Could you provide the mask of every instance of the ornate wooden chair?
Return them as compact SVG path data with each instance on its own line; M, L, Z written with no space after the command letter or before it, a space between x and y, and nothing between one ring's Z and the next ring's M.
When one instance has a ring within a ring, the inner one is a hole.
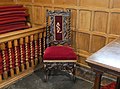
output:
M55 11L48 11L47 9L46 20L46 45L47 47L44 53L43 59L45 74L45 81L49 80L48 79L48 75L50 74L51 70L56 70L54 69L66 71L70 73L72 75L72 79L75 80L75 76L76 64L77 57L72 48L71 47L71 32L70 28L71 12L70 10L64 11L57 10ZM50 21L50 25L49 23Z

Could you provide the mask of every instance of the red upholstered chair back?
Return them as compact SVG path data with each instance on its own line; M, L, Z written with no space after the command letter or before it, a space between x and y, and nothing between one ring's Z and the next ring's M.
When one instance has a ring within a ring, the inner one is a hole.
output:
M47 9L46 20L46 26L47 24L46 28L47 40L46 39L47 44L47 48L48 47L52 45L70 45L71 43L71 38L70 25L70 21L71 11L69 10L63 11L59 10L53 11L48 11Z

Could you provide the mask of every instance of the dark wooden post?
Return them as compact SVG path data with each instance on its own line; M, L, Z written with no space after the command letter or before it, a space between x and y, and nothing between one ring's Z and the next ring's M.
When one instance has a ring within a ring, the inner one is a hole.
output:
M96 71L94 84L94 89L100 89L101 85L101 80L102 74L103 73Z

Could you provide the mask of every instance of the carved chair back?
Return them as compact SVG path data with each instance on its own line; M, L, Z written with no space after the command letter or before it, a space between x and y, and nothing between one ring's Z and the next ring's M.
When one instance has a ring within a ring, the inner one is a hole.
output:
M62 11L64 10L49 11L47 9L46 20L46 33L47 41L46 39L47 47L54 45L71 45L71 29L70 27L71 23L70 19L71 21L71 12L70 10Z

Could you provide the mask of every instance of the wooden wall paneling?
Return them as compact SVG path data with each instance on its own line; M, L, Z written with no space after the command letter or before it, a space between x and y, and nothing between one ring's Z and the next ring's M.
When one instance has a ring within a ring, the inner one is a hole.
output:
M109 43L117 38L108 38L108 43Z
M28 12L32 15L31 16L30 18L34 18L30 21L34 23L34 26L44 24L46 23L46 9L53 10L65 10L69 7L72 11L72 15L71 22L73 33L72 32L73 39L72 37L73 41L75 38L75 43L77 43L72 45L75 47L76 47L76 51L83 57L86 57L86 53L88 55L95 52L108 43L120 35L119 27L120 19L120 12L119 7L120 7L119 3L120 1L118 0L17 0L19 5L19 3L21 3L25 4L29 9L33 9ZM81 61L84 61L84 58L79 57L81 58ZM86 65L84 62L80 62L82 63ZM34 2L34 3L31 2L35 1Z
M104 46L105 46L106 40L107 39L103 36L99 35L92 35L91 48L91 53L94 53L95 52Z
M105 33L109 34L110 30L110 24L111 16L111 12L109 12L108 15L108 21L107 28L107 32Z
M17 4L17 0L13 0L14 4Z
M72 31L71 35L72 39L71 43L73 48L76 49L76 39L75 41L76 37L76 31Z
M33 22L32 11L32 6L30 5L25 5L25 6L27 9L27 13L29 14L29 18L28 18L31 23Z
M77 16L77 10L73 9L72 8L71 15L71 27L76 28L76 24ZM73 30L75 30L74 28Z
M38 6L34 6L34 24L42 24L43 22L42 17L42 12L43 14L42 10L42 7Z
M77 42L76 42L78 45L77 49L79 49L78 52L80 52L84 54L84 53L87 54L88 54L89 49L90 35L90 34L79 32L77 36Z
M97 11L93 14L95 14L94 18L94 22L93 31L96 31L106 33L107 32L107 28L108 18L108 13L106 12L99 12Z
M73 6L77 5L77 0L54 0L54 4L57 5L71 5Z
M77 0L77 6L79 6L80 2L80 0Z
M119 13L115 12L117 13L112 13L111 15L110 28L110 34L113 34L120 35L120 24L119 26L120 22L120 13Z
M57 5L77 5L77 0L54 0L54 4Z
M75 38L76 44L76 51L78 54L78 50L79 44L77 43L78 39L77 36L78 38L78 31L79 27L78 29L79 23L79 10L77 8L76 12L77 10L76 14L77 12L76 21L76 40Z
M44 10L43 16L43 20L45 24L46 22L46 11L49 10L53 10L55 8L49 7L44 7L43 10L44 8L43 12Z
M110 28L110 24L111 16L111 12L108 12L108 20L107 29L107 33L106 31L107 35L106 39L106 43L107 45L110 41L109 40L108 34L109 36ZM110 3L110 7L112 7L111 1Z
M67 5L77 5L77 0L64 0L64 3ZM55 0L55 1L56 1L57 0Z
M32 2L32 0L17 0L17 2Z
M109 4L109 8L113 8L113 4L114 0L110 0Z
M109 0L81 0L80 2L80 6L84 6L97 7L101 7L108 8L109 6Z
M13 0L0 0L0 3L7 2L13 2Z
M34 0L35 3L46 4L52 4L52 0Z
M94 14L95 16L94 11L91 11L91 22L90 31L94 30L93 29L94 23ZM91 49L92 41L92 34L90 34L90 38L89 47L89 53L91 53Z
M54 0L54 4L57 5L63 5L65 1L66 0Z
M54 10L64 10L66 8L60 7L54 7Z
M44 15L43 11L44 13L44 7L40 8L42 9L42 17L41 18L42 22L41 20L42 24L45 24L46 23L45 18L47 17L43 17L47 15Z
M90 26L91 22L90 23L91 19L91 11L81 10L80 9L79 16L79 23L78 21L79 25L79 28L78 26L79 30L89 31L90 30Z
M86 59L87 58L83 56L79 56L78 61L76 62L83 64L88 65L85 61Z
M15 4L14 0L0 0L0 5L6 5Z
M113 0L113 8L120 8L120 0Z

